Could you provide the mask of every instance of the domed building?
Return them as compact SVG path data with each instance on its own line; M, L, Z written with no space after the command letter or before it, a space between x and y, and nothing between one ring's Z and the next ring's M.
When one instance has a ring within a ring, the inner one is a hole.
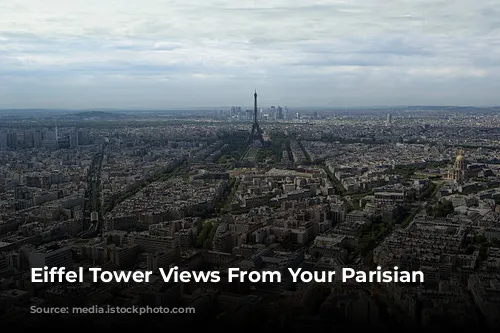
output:
M467 163L464 156L464 151L460 150L455 160L453 167L449 170L448 174L448 178L458 183L462 183L467 180Z

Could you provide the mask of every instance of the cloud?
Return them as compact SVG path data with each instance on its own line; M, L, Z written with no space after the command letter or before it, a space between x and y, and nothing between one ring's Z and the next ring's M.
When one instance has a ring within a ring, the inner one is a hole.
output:
M25 106L29 94L31 104L44 103L43 107L98 107L102 104L127 107L128 103L145 103L144 107L188 106L194 100L201 105L227 105L248 103L248 92L258 87L273 105L273 98L289 105L392 104L500 104L496 91L500 77L500 11L495 1L458 0L453 2L441 0L423 0L415 1L385 0L329 1L267 0L241 2L208 0L134 0L126 1L72 0L2 0L0 5L0 81L9 83L0 85L1 107ZM83 89L86 99L75 99L77 92ZM198 95L195 100L181 88ZM175 91L174 96L166 96L165 91ZM58 90L58 94L51 94L48 87Z
M182 43L176 42L156 42L154 45L154 50L161 51L172 51L177 49L181 49L183 48Z

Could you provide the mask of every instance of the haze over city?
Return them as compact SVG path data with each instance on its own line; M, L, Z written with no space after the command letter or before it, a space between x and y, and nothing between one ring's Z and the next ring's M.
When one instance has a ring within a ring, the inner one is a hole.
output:
M294 106L455 105L487 106L499 104L500 72L500 13L495 1L390 1L386 0L338 1L309 1L283 0L234 2L226 1L163 0L131 1L63 0L29 1L3 0L0 8L0 108L138 108L160 109L251 104L252 89L257 88L263 105L280 104Z

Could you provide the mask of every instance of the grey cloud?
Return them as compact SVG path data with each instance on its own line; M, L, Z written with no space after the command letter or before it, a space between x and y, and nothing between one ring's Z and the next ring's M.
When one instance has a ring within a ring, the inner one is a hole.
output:
M297 66L320 67L350 67L357 66L355 67L382 66L387 66L391 64L387 59L356 59L355 57L343 58L345 59L338 58L328 59L308 60L296 62L289 64L292 66Z
M182 44L181 43L171 42L158 42L153 46L154 50L161 51L171 51L183 48Z
M248 87L262 86L268 95L297 104L308 104L312 98L316 104L375 103L385 99L386 104L408 102L421 104L442 102L446 103L487 100L500 102L495 91L500 81L500 26L497 1L458 0L453 2L438 0L401 1L397 0L320 1L278 0L261 1L259 7L246 2L198 0L168 1L160 0L112 2L73 0L70 6L66 0L46 0L43 5L37 2L26 0L22 11L13 6L14 0L4 0L0 12L0 76L10 84L0 87L0 93L10 103L26 103L19 93L28 94L26 87L18 91L24 82L33 90L29 94L33 101L51 100L42 96L54 96L53 104L63 103L59 96L47 92L47 81L60 92L84 89L92 97L78 103L106 104L115 101L132 103L146 93L151 103L188 104L192 99L182 89L198 91L200 103L222 105L227 103L236 104ZM153 94L168 89L176 92L177 100L165 100ZM128 93L126 99L120 91L121 87ZM468 89L463 82L467 82L474 87Z

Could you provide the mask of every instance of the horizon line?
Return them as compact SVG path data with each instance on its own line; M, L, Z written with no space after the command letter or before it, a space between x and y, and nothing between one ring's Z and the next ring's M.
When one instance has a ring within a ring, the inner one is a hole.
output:
M62 107L56 108L45 108L23 107L4 107L0 108L0 112L3 111L184 111L194 111L211 110L215 111L220 109L224 109L233 107L252 108L251 106L245 106L234 105L230 106L198 106L180 107L158 108L146 108L140 107L134 108L106 107L73 108L66 108ZM317 109L364 109L375 108L379 109L400 108L412 108L419 107L424 108L437 107L448 108L452 107L461 108L500 108L500 105L464 105L442 104L411 104L407 105L371 105L367 106L357 105L333 106L293 106L291 107L286 105L282 106L289 109L302 109L306 108ZM281 106L278 103L273 105L266 106L263 108L268 108L272 106Z

